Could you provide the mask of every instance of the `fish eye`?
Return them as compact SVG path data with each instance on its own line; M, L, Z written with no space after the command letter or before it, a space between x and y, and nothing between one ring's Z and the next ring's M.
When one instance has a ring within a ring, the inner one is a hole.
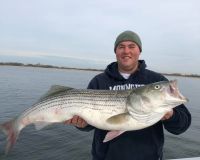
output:
M154 89L155 88L156 89L160 89L160 85L155 85Z

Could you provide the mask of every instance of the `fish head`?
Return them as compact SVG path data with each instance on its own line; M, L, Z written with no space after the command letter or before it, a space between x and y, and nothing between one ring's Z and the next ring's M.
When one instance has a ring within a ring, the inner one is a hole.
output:
M154 100L157 104L159 101L160 106L171 106L172 108L176 106L187 102L189 100L181 94L178 88L177 81L178 80L172 80L170 81L163 81L155 83L149 86L148 90L145 94L150 97L151 97L152 101ZM155 99L159 100L157 101L157 103Z
M169 104L171 101L172 105L174 102L175 104L178 103L180 104L185 103L189 101L189 99L184 96L180 93L179 88L178 90L177 80L172 80L168 82L165 85L164 90L163 88L163 93L165 93L166 98L165 98L167 102L168 100Z
M150 90L149 94L152 94L152 99L155 98L159 100L161 106L169 106L174 107L181 104L185 103L189 100L181 94L178 88L177 81L178 80L172 80L170 81L163 81L152 84L152 86L150 86Z
M188 99L182 95L179 91L176 80L173 80L169 81L162 81L146 85L142 87L136 89L131 93L133 93L132 96L130 94L129 102L132 105L132 109L134 106L134 110L139 110L143 112L150 112L158 108L163 108L163 110L173 108L188 101Z

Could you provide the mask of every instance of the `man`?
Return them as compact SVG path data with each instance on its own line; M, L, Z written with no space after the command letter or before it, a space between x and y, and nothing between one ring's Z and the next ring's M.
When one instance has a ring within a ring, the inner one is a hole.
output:
M180 134L184 132L190 126L191 122L191 116L189 112L184 105L180 105L175 108L171 111L166 114L161 121L150 127L141 130L133 131L129 131L124 133L118 137L108 142L104 143L103 144L103 140L107 132L107 131L95 128L93 141L92 148L92 152L93 160L157 160L162 159L164 139L163 127L168 131L173 134ZM142 44L140 39L138 35L131 31L125 31L120 34L117 38L115 42L114 50L116 55L117 62L110 63L104 72L94 77L91 81L88 86L89 89L109 89L115 90L135 88L144 85L160 81L167 80L164 76L158 73L146 69L145 61L138 59L142 51ZM72 124L84 130L90 130L94 127L88 125L81 117L75 116L71 120L67 121L68 124Z

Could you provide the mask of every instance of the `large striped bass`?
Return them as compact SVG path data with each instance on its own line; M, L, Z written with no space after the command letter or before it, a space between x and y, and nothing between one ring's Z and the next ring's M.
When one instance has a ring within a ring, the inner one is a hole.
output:
M15 143L20 132L23 128L30 124L35 124L36 129L40 129L49 124L63 122L70 119L75 115L82 117L89 124L97 128L111 131L105 136L104 142L111 140L126 131L143 129L152 125L159 121L166 113L176 106L186 102L188 100L179 92L176 81L163 81L144 86L136 89L122 91L100 90L76 89L60 86L54 86L34 105L15 118L0 125L0 129L7 135L7 143L5 152L7 153Z

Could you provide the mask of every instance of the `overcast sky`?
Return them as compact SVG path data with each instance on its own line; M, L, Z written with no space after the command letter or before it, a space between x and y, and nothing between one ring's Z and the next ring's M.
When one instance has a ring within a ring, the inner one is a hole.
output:
M114 42L118 34L126 30L131 30L139 34L142 40L143 46L143 51L140 58L146 60L148 68L160 72L172 72L200 74L200 0L118 0L53 0L0 0L0 61L13 61L27 63L41 63L48 64L71 67L96 68L105 68L107 64L115 60L115 55L113 49Z

